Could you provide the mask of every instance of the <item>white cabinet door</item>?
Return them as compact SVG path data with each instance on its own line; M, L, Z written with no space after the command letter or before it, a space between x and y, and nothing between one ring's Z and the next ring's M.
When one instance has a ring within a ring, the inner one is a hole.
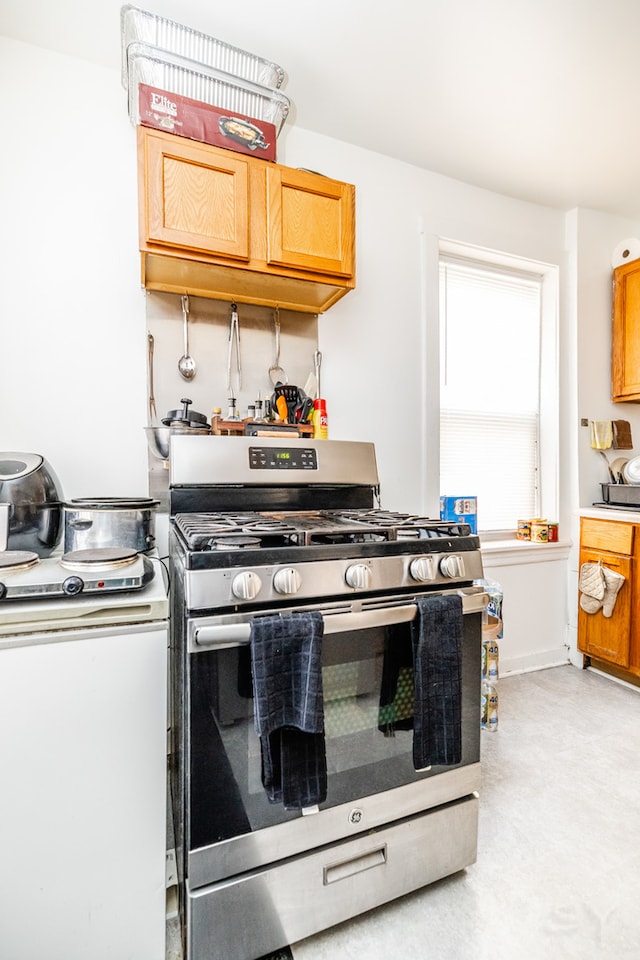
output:
M157 623L65 634L64 641L0 648L0 956L17 960L164 960L166 789L166 625Z

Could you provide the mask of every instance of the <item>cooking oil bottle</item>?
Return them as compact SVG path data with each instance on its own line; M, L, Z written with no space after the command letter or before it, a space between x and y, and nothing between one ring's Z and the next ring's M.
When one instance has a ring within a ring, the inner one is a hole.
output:
M326 405L326 400L322 398L314 399L313 421L314 431L313 435L315 439L328 439L328 419Z

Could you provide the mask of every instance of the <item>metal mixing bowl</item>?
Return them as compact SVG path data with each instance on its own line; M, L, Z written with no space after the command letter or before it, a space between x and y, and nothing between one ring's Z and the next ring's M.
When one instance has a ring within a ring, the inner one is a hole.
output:
M159 427L154 426L150 427L145 427L145 432L147 437L147 441L152 454L158 459L163 460L167 460L169 456L170 439L172 428L165 426Z
M207 423L200 426L166 426L158 427L156 426L144 428L146 433L149 447L153 455L158 459L165 461L169 459L170 443L170 435L210 435L211 429Z

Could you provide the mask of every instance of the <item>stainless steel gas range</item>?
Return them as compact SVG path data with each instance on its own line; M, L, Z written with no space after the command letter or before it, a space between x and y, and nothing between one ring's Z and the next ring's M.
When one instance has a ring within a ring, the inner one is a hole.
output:
M481 619L488 598L477 581L484 577L478 539L466 526L381 509L374 447L370 444L323 441L173 436L170 473L172 600L172 785L187 960L251 960L459 870L475 861L479 776ZM267 680L285 701L295 697L301 684L317 698L313 729L284 717L275 739L261 728L264 705L263 647L266 638L273 675ZM310 655L301 668L296 645ZM304 752L303 776L297 766Z

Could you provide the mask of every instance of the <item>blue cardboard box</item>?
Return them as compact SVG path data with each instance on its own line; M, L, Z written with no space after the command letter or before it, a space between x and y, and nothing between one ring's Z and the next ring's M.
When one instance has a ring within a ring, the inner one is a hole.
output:
M440 498L440 520L466 523L470 525L472 533L477 534L477 497L473 496L450 496L442 495Z

